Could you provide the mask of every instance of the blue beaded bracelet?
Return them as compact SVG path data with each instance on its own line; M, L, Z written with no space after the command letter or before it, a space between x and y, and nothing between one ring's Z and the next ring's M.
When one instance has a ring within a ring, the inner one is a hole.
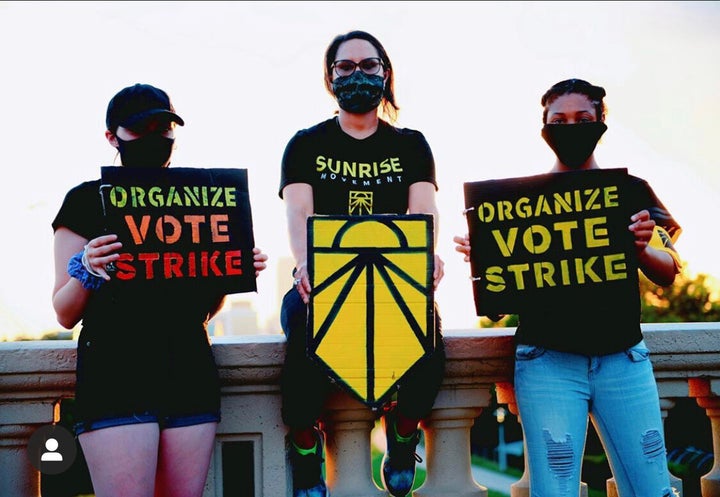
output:
M102 277L99 277L92 274L86 269L82 262L84 251L80 251L69 259L67 271L70 276L79 280L84 288L90 290L98 290L105 281Z

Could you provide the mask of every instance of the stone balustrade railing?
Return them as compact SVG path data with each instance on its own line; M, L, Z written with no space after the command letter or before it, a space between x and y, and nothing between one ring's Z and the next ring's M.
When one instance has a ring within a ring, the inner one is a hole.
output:
M223 497L226 489L244 485L255 497L285 497L291 495L291 486L285 451L285 427L280 418L279 378L285 345L284 336L259 335L215 338L213 345L223 384L222 410L223 418L218 428L216 448L205 491L204 497ZM488 492L482 481L474 481L471 471L470 431L475 419L492 401L491 389L496 386L498 401L517 414L511 383L513 363L512 329L445 330L447 356L446 377L430 418L424 422L427 475L424 484L413 494L417 497L486 497ZM25 449L30 436L37 428L54 422L58 400L73 395L76 342L71 341L0 342L0 497L35 497L40 495L39 475L29 462ZM645 340L651 350L663 411L666 416L677 398L692 397L706 412L713 430L714 466L701 480L702 497L720 497L720 323L644 324ZM324 423L327 435L327 478L333 497L378 497L387 495L374 484L371 476L370 435L375 419L373 413L346 394L338 392L329 399ZM528 496L527 477L525 473L511 489L512 497ZM608 496L616 495L611 479L608 483Z

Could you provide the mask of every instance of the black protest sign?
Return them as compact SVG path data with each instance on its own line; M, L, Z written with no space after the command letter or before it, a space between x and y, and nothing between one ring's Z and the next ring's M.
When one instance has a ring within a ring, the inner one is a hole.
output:
M211 289L225 294L257 291L253 257L254 240L246 169L239 169L102 167L101 193L107 232L117 234L123 245L113 278L127 285L192 285L196 288Z
M633 234L627 229L631 222L627 195L629 180L626 169L598 169L464 183L465 206L471 250L470 259L477 316L518 313L529 309L540 310L546 306L583 299L611 302L615 299L636 299L638 284L637 264Z

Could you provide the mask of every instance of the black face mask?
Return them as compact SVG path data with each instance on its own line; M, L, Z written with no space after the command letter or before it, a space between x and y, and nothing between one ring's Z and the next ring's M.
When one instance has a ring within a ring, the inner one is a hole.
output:
M164 167L170 157L174 143L174 138L169 138L157 133L153 133L134 140L126 141L116 137L118 142L118 148L123 166L140 167Z
M364 114L378 107L382 99L384 88L384 80L382 76L374 75L368 75L357 69L353 74L343 77L339 77L332 82L333 92L341 109L354 114Z
M560 162L569 168L576 169L582 166L592 154L599 140L608 128L603 121L572 124L547 124L542 128L541 135L557 156Z

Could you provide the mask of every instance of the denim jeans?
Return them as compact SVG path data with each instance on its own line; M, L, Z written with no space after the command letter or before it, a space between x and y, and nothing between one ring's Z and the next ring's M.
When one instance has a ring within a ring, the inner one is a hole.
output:
M580 490L582 462L589 418L595 427L606 452L620 497L662 497L674 495L670 485L659 398L648 350L642 341L625 351L601 356L587 356L550 350L540 347L521 344L517 345L514 379L517 404L526 444L531 497L578 497Z

